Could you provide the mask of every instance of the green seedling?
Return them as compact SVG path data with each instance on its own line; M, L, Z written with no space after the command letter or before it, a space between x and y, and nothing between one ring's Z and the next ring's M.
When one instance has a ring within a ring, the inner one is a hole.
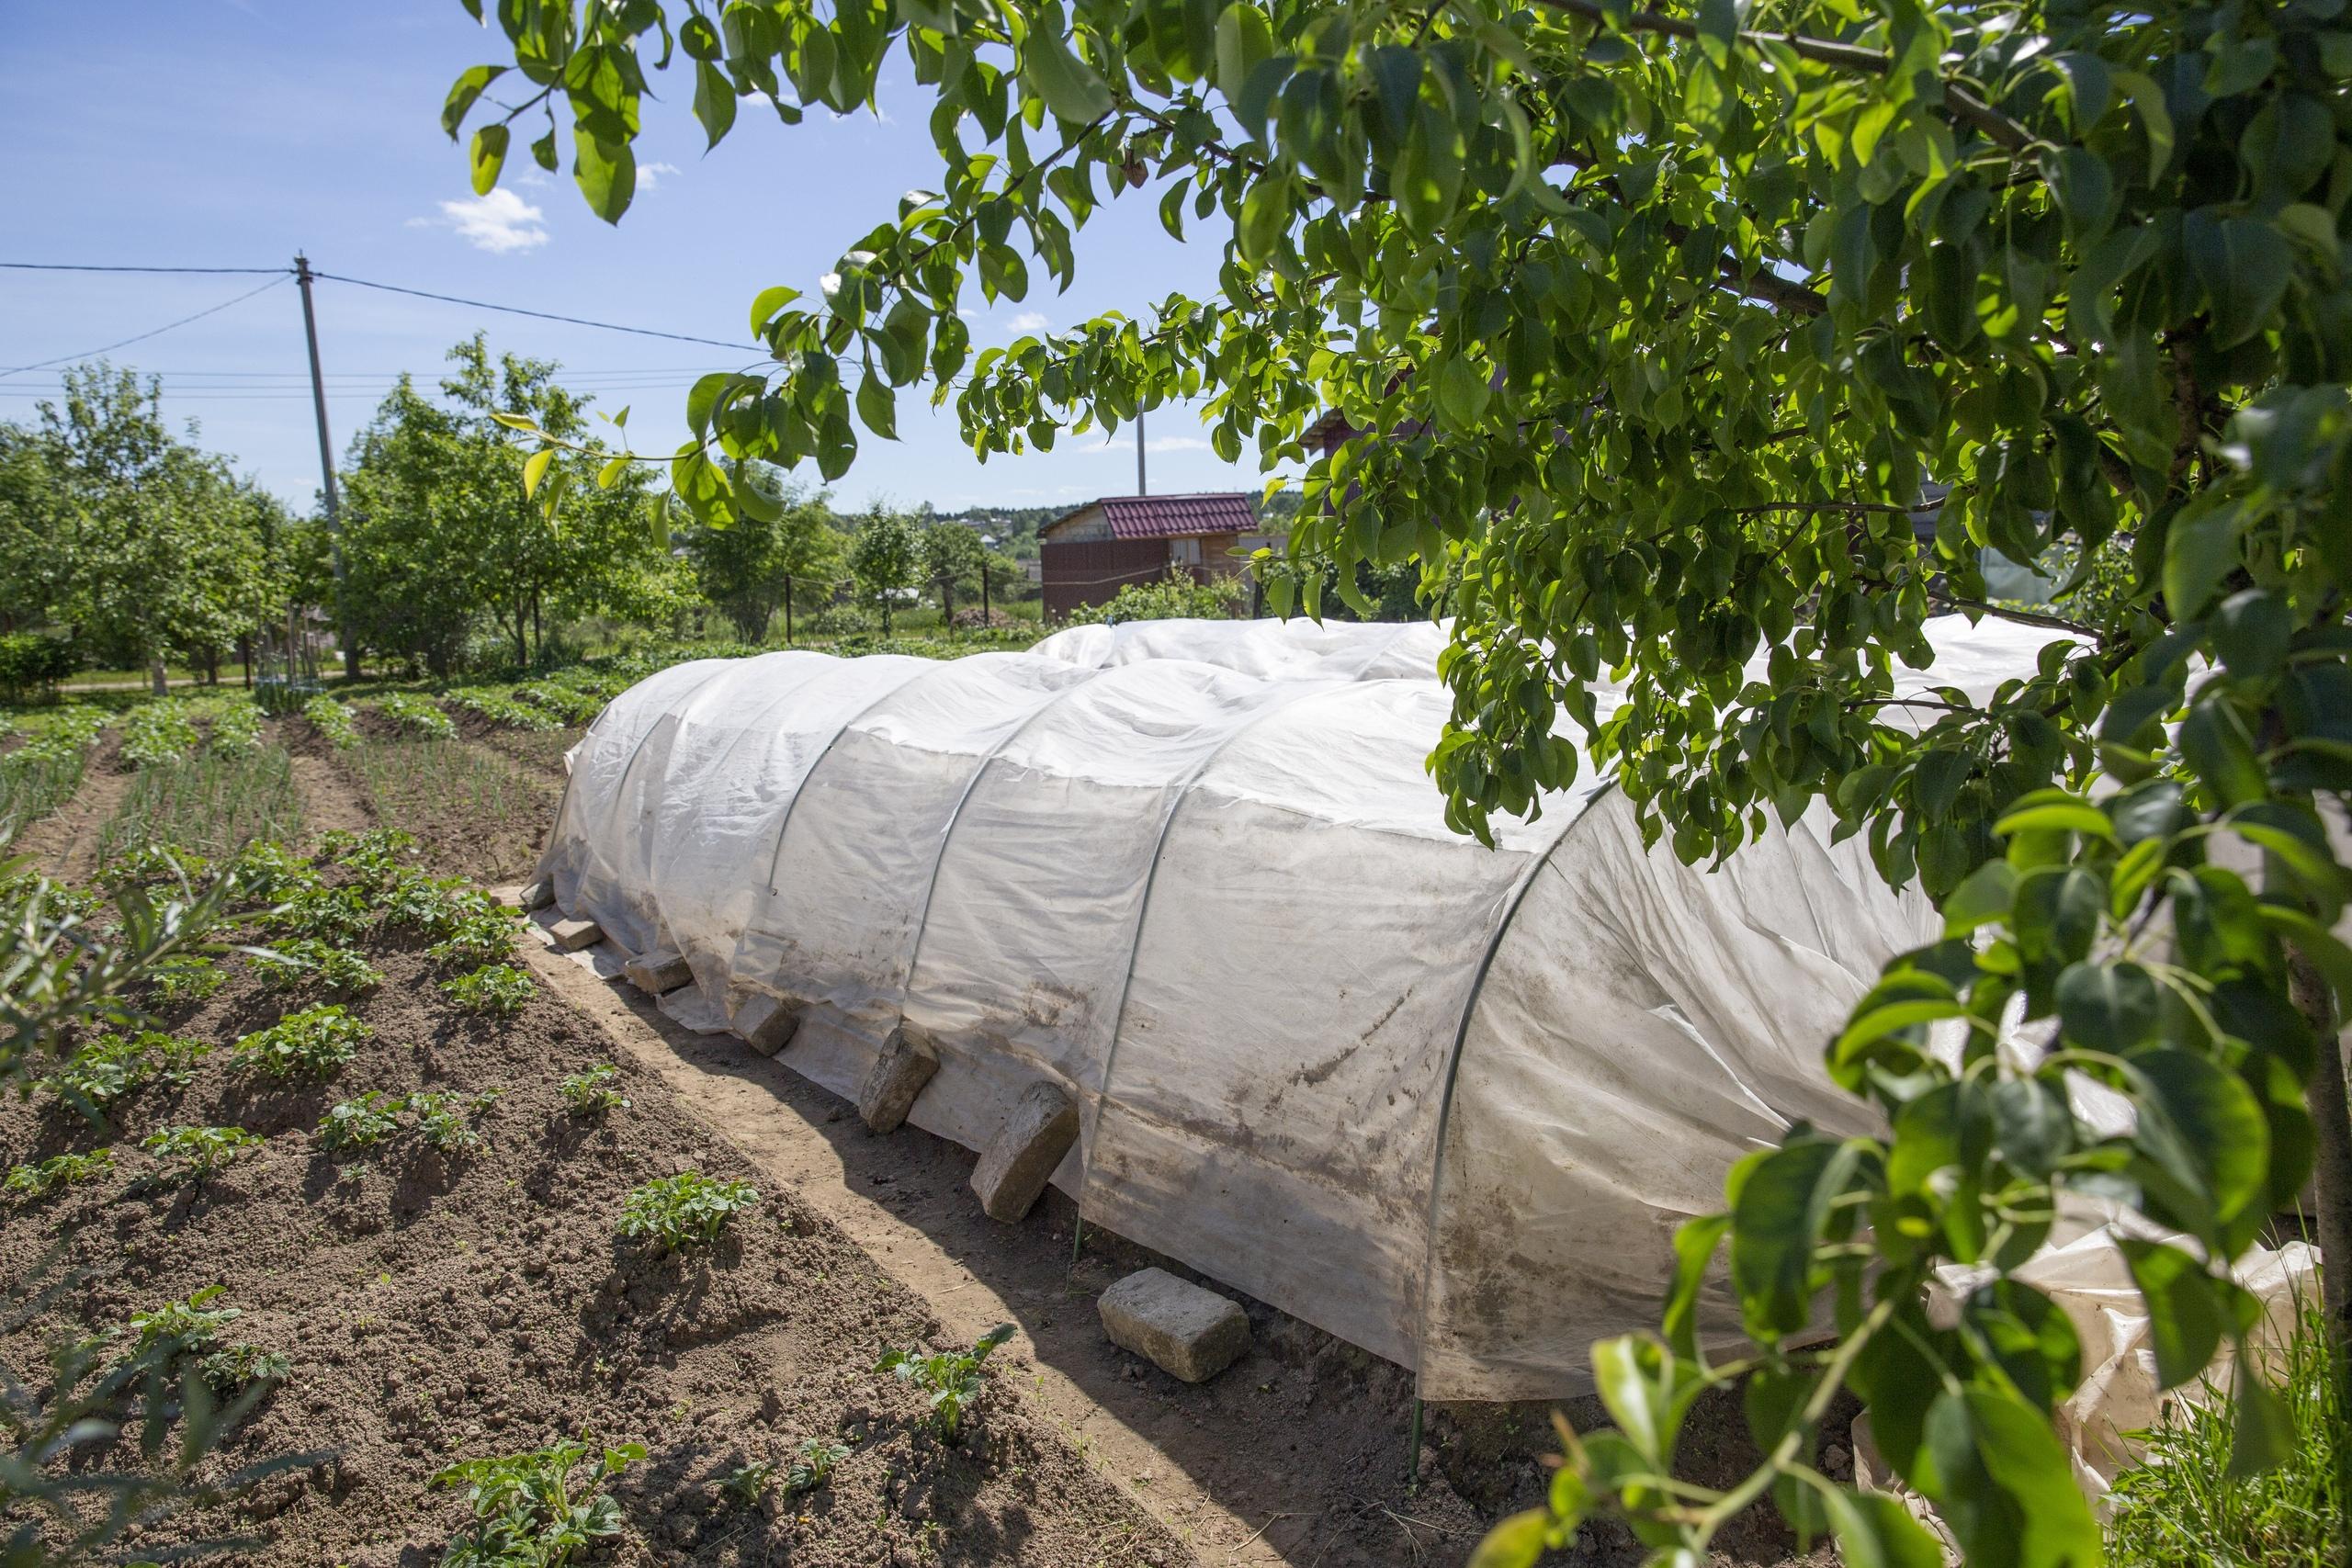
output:
M1006 1322L991 1329L968 1351L925 1352L896 1349L887 1351L876 1363L876 1371L889 1371L928 1394L934 1426L942 1438L952 1442L959 1436L966 1412L986 1391L981 1367L987 1357L1019 1332L1014 1325Z
M96 878L100 886L111 891L131 886L186 882L192 885L200 884L210 863L206 856L185 849L155 843L143 843L111 859Z
M412 866L403 870L385 891L380 904L386 921L393 926L410 929L438 942L452 939L469 918L499 915L498 908L487 894L460 877L435 877Z
M428 1145L447 1156L471 1150L481 1143L481 1136L473 1123L504 1092L498 1089L468 1095L441 1091L413 1093L407 1101L407 1108L417 1116L417 1129Z
M41 1199L58 1188L88 1180L111 1171L114 1165L112 1148L103 1147L85 1153L59 1155L40 1162L16 1165L0 1182L0 1190L28 1201Z
M131 1037L100 1036L40 1084L68 1101L103 1111L153 1080L184 1088L193 1079L195 1064L212 1049L207 1042L147 1030Z
M618 1535L623 1521L618 1501L603 1491L604 1484L646 1455L642 1445L627 1444L603 1450L585 1483L575 1487L571 1472L593 1453L585 1442L561 1442L525 1454L469 1461L448 1466L433 1478L436 1486L466 1486L475 1523L453 1540L440 1561L443 1568L560 1568L596 1541Z
M397 1114L402 1103L380 1091L368 1091L356 1100L339 1103L329 1111L316 1130L322 1145L337 1153L373 1148L401 1129Z
M442 984L439 988L469 1010L488 1013L504 1020L520 1012L537 995L537 987L524 972L506 964L492 964Z
M265 1142L259 1135L238 1127L175 1127L149 1134L141 1141L140 1148L178 1167L178 1179L185 1183L198 1183Z
M617 1088L620 1074L611 1064L600 1064L583 1072L568 1075L560 1081L560 1093L571 1115L586 1119L599 1119L614 1110L626 1109L629 1103Z
M266 985L276 989L288 989L311 983L350 995L379 987L383 976L358 950L305 937L278 943L266 958L256 955L257 969Z
M323 1005L285 1017L277 1024L242 1038L233 1049L234 1063L278 1078L307 1077L324 1079L333 1077L356 1056L359 1046L373 1037L371 1029L339 1005Z
M165 959L155 971L153 981L157 999L169 1004L198 1003L209 998L219 991L226 979L219 965L211 959L198 955L180 954Z
M625 1237L654 1236L671 1249L713 1241L735 1214L759 1202L761 1194L746 1182L712 1179L690 1168L676 1175L650 1181L631 1190L626 1198L617 1230Z
M773 1461L752 1461L735 1468L720 1481L722 1489L744 1507L754 1506L774 1481L777 1466Z
M130 1358L155 1357L167 1362L190 1359L210 1388L226 1397L254 1382L282 1381L289 1369L288 1358L280 1353L264 1351L251 1344L220 1344L221 1329L243 1314L239 1309L209 1305L225 1292L224 1286L214 1284L199 1289L185 1299L131 1315L128 1326L132 1338Z
M786 1472L785 1482L787 1492L797 1495L811 1492L826 1484L838 1463L853 1451L847 1444L809 1437L798 1445L795 1461Z

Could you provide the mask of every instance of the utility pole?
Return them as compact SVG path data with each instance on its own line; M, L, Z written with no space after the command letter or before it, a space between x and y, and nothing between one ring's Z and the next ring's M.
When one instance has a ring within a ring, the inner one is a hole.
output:
M1137 494L1139 498L1148 495L1146 468L1145 431L1144 412L1139 404L1135 421L1136 441Z
M306 256L299 252L293 262L301 298L323 483L324 499L334 572L340 589L345 570L340 547L339 494L328 421L311 289L312 276ZM356 681L360 673L358 650L345 626L338 624L338 639L342 644L346 678Z

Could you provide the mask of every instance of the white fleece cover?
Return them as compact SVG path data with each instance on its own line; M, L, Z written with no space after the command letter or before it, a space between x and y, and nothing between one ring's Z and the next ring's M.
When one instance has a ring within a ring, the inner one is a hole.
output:
M938 661L787 651L668 669L616 697L582 741L543 865L564 913L596 919L621 949L671 945L689 957L696 983L662 1002L682 1022L713 1031L760 993L804 1006L786 1065L850 1097L900 1018L930 1032L944 1060L910 1119L970 1147L984 1146L1030 1083L1055 1080L1080 1102L1082 1135L1055 1179L1094 1221L1416 1371L1430 1399L1559 1397L1589 1390L1591 1341L1657 1323L1677 1224L1717 1207L1727 1166L1802 1118L1834 1131L1869 1126L1871 1112L1826 1081L1821 1051L1887 958L1935 934L1927 900L1883 886L1857 840L1832 846L1823 816L1770 834L1713 874L1643 847L1629 805L1587 768L1531 822L1498 821L1491 850L1450 830L1425 763L1449 708L1434 668L1444 627L1261 621L1135 623L1058 632L1031 650ZM1929 623L1936 665L1902 677L1905 691L1955 684L1979 696L2030 669L2052 633L1952 616ZM1711 1302L1713 1339L1736 1343L1736 1314L1722 1291Z

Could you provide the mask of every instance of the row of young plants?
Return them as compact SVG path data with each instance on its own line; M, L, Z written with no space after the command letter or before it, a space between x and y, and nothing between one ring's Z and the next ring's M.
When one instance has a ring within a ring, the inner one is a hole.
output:
M107 867L101 885L120 894L170 881L226 889L223 934L245 938L244 963L266 988L330 994L224 1047L231 1071L288 1086L334 1082L375 1040L373 1030L346 1005L383 983L361 942L397 931L428 939L427 957L455 973L438 986L458 1006L511 1019L537 992L512 957L516 919L463 879L434 877L413 863L406 833L326 834L320 865L261 842L217 863L190 852L148 847ZM603 1488L645 1453L639 1444L595 1450L585 1441L460 1462L437 1473L436 1484L466 1488L474 1523L449 1546L445 1563L560 1563L621 1528L618 1505ZM220 1400L262 1396L293 1371L285 1356L225 1340L221 1330L239 1314L214 1283L134 1316L115 1333L136 1355L200 1379ZM504 1092L492 1089L368 1091L328 1108L313 1131L320 1145L337 1159L371 1156L404 1139L455 1162L481 1147L482 1121ZM214 1044L160 1028L126 1027L95 1033L34 1085L96 1125L150 1087L187 1088ZM752 1185L689 1169L645 1182L623 1195L614 1233L665 1257L692 1255L716 1244L762 1197ZM195 1188L266 1146L263 1135L243 1126L168 1125L136 1141L142 1166L126 1193ZM928 1399L933 1429L954 1442L986 1388L981 1365L1014 1331L1006 1324L968 1349L891 1348L875 1367L911 1384ZM0 1193L24 1207L127 1169L130 1151L107 1145L15 1166L0 1180ZM829 1438L808 1438L789 1462L752 1461L726 1477L723 1489L747 1507L778 1487L788 1496L822 1487L850 1448ZM160 963L145 986L150 1005L184 1009L218 994L229 978L220 954L181 953ZM606 1062L561 1077L558 1096L574 1119L595 1121L628 1108L618 1070Z

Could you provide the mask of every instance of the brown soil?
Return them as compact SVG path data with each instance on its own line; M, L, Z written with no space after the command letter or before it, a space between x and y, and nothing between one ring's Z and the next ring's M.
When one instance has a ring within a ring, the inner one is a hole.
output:
M37 869L54 880L80 885L96 874L101 829L116 812L130 786L133 772L120 758L120 734L111 729L105 732L86 761L80 784L73 799L47 817L28 824L17 839L14 852L28 856Z
M873 1367L884 1348L946 1342L926 1306L797 1195L775 1188L714 1247L680 1258L616 1237L613 1224L628 1188L690 1164L716 1177L755 1177L743 1156L691 1117L654 1077L622 1062L628 1108L589 1126L562 1111L556 1081L604 1057L607 1041L564 1002L544 995L508 1025L456 1011L417 952L378 951L386 983L353 1009L377 1031L374 1043L331 1085L282 1087L232 1071L217 1051L186 1089L150 1088L117 1110L118 1172L0 1219L0 1277L21 1280L59 1239L75 1278L49 1319L0 1342L9 1365L39 1366L43 1332L98 1329L214 1282L243 1313L229 1337L291 1356L294 1368L214 1462L320 1450L318 1463L275 1477L237 1505L177 1518L142 1533L142 1551L227 1531L261 1538L231 1560L252 1564L424 1565L466 1517L461 1498L430 1481L451 1460L532 1449L586 1429L599 1442L642 1441L650 1456L615 1485L627 1529L605 1561L630 1563L1171 1562L1182 1547L1089 1466L1023 1393L1029 1348L1009 1346L964 1442L949 1445L928 1431L921 1395ZM336 1158L310 1132L335 1100L418 1089L502 1089L475 1155L445 1160L406 1133L363 1156ZM158 1166L134 1141L166 1124L234 1124L268 1135L265 1150L193 1189L141 1190ZM836 1438L854 1446L828 1487L804 1498L736 1504L718 1485L739 1464L783 1461L805 1437ZM102 1141L76 1115L46 1097L0 1105L0 1160L14 1163ZM274 1020L283 1000L242 979L173 1028L221 1045Z
M445 707L463 738L497 751L527 769L542 773L560 785L567 776L563 755L585 735L585 728L569 727L545 731L526 730L496 723L477 713L455 707Z
M472 740L435 741L402 738L381 716L362 709L359 725L371 758L400 758L407 764L368 780L355 752L335 750L307 720L288 741L307 798L338 816L401 827L416 837L426 860L446 873L469 874L490 883L519 880L534 867L560 796L561 784L492 748ZM495 802L473 787L478 774L498 784ZM320 818L313 829L354 825L351 821Z

